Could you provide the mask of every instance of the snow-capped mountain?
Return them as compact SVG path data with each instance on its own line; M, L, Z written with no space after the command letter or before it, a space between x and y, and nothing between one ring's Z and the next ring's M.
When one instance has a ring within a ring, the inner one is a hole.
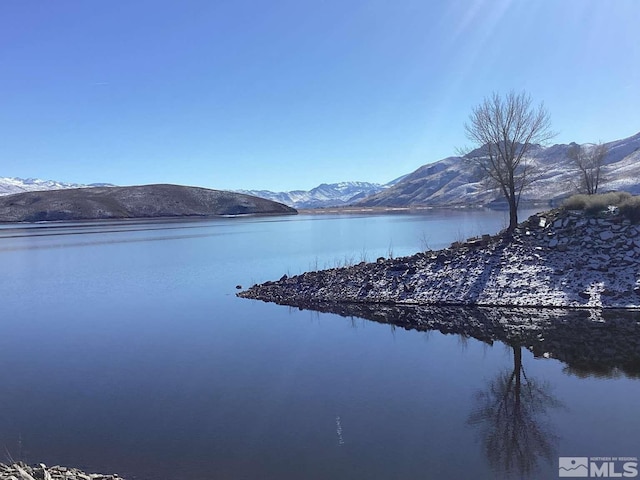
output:
M480 178L462 157L454 156L421 167L394 185L359 202L358 206L373 206L396 207L425 205L429 206L480 205L503 203L501 194L497 189L489 190L484 187ZM573 144L558 144L546 148L537 146L531 152L532 162L536 167L538 179L522 192L521 203L556 201L577 192L579 177L576 167L568 157L568 152ZM628 138L611 142L605 144L608 150L603 171L605 180L599 187L599 191L622 190L635 194L640 194L640 133Z
M308 191L300 190L277 192L265 190L237 190L237 192L255 196L285 204L294 208L318 208L348 205L389 207L479 205L502 204L503 200L499 191L485 188L481 179L461 156L453 156L423 166L411 173L384 184L364 182L345 182L330 184L322 184ZM548 147L535 146L532 150L531 157L538 173L538 180L522 192L521 203L557 201L576 192L579 176L576 168L567 155L573 144L558 144ZM640 195L640 133L630 137L604 144L608 150L603 171L605 180L600 184L599 191L621 190ZM114 186L106 183L83 185L47 180L0 177L0 195L32 191L53 190L98 186Z
M62 182L51 180L45 180L30 178L25 179L13 177L0 177L0 195L8 195L18 193L33 191L59 190L62 189L79 188L103 186L112 186L111 184L101 183L91 184L87 185Z
M354 203L383 190L389 186L365 182L342 182L331 184L322 184L308 191L299 190L284 192L275 192L264 190L238 190L238 192L256 196L270 200L276 201L295 208L314 208L329 207L345 205Z

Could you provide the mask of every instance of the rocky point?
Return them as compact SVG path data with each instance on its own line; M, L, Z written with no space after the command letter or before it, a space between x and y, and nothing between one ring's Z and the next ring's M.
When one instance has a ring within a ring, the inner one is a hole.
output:
M542 307L599 308L640 308L640 225L636 225L613 209L592 216L582 211L557 209L532 216L513 231L456 242L446 249L418 253L412 256L394 259L379 258L375 263L361 263L353 266L310 272L256 285L238 295L243 297L302 307L324 302L384 303L433 305L531 306Z

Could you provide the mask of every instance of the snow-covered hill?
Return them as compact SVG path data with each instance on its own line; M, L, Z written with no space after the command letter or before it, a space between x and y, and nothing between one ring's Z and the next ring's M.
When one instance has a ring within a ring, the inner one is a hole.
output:
M391 207L426 205L438 206L453 205L483 205L502 202L502 196L498 190L487 190L483 185L480 178L463 158L454 156L421 167L390 188L375 194L357 204L363 206L380 206ZM579 176L567 153L573 144L558 144L548 147L535 147L531 153L532 160L536 167L538 180L522 192L521 203L559 200L576 192ZM631 137L605 144L608 150L605 160L604 174L605 180L600 186L599 191L624 190L634 194L640 194L640 133Z
M247 194L279 202L295 208L314 208L329 207L352 204L361 200L369 196L384 190L388 186L373 183L363 182L342 182L331 184L322 184L308 191L299 190L284 192L275 192L264 190L240 190L237 192Z
M103 186L113 186L110 184L100 183L87 185L62 182L51 180L45 180L30 178L25 179L13 177L0 177L0 195L8 195L18 193L34 191L59 190L64 189Z

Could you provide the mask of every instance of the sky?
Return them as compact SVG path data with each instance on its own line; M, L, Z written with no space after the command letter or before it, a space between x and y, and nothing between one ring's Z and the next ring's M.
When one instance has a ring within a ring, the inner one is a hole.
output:
M387 182L470 146L463 130L472 108L494 92L528 91L535 104L543 102L558 133L552 143L612 141L640 132L640 1L634 0L183 0L1 0L0 5L0 176L30 177L80 183L108 182L120 185L172 183L222 189L267 189L277 191L313 188L319 184L346 181Z

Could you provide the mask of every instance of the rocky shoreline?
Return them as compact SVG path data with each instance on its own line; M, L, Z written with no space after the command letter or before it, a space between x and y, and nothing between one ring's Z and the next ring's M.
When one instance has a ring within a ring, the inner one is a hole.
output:
M0 480L126 480L116 474L111 475L95 474L90 474L83 472L79 469L59 466L48 467L43 464L32 466L27 465L22 462L19 462L8 465L0 463Z
M517 307L606 308L640 309L640 227L611 208L594 216L581 211L555 209L531 217L519 225L514 232L470 239L465 242L456 242L446 249L419 253L412 256L394 259L379 258L375 263L362 263L352 266L311 272L253 286L237 296L300 307L323 302L342 303L371 303L425 305L463 305Z

